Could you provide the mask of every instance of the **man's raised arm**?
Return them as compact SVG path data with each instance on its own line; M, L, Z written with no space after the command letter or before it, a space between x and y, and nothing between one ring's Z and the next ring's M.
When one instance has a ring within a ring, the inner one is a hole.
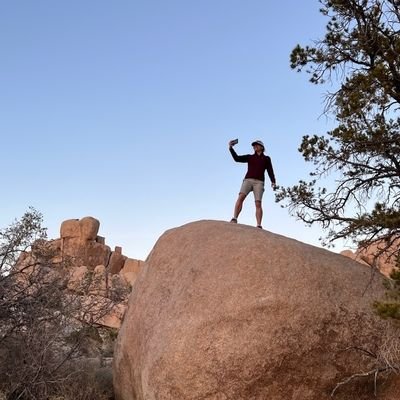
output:
M229 150L233 158L236 162L242 162L244 163L248 161L248 159L249 155L238 155L235 151L233 147L232 141L230 141L229 144Z

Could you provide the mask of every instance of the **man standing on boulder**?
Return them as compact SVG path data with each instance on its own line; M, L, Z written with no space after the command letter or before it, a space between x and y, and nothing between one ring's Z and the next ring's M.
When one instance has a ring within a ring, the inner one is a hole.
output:
M233 158L237 162L248 163L248 169L242 184L234 209L234 215L230 222L237 223L237 219L242 209L243 202L248 194L252 191L255 199L257 227L262 228L261 224L263 215L262 204L262 198L264 190L265 172L266 169L271 182L271 186L275 191L276 183L274 173L270 157L264 154L265 146L261 140L257 140L252 143L254 154L238 155L233 148L237 141L231 140L229 143L229 150Z

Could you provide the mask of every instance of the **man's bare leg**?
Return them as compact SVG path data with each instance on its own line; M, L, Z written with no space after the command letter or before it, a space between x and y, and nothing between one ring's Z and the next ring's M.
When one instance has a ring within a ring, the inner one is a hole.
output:
M234 218L236 221L242 209L243 203L246 197L247 196L243 193L239 193L238 199L237 200L235 204L234 211Z
M260 227L261 227L262 219L263 215L263 211L261 201L255 201L256 211L256 216L257 226Z

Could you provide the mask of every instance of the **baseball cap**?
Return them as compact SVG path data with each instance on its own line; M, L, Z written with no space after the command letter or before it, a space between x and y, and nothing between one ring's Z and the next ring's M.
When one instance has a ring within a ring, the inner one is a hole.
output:
M262 141L261 140L257 140L253 142L252 143L251 145L253 146L257 144L263 147L264 149L265 147Z

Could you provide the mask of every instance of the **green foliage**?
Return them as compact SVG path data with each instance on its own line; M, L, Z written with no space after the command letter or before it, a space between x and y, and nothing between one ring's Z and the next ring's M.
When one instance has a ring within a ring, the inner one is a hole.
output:
M386 302L378 302L378 301L374 303L374 307L376 311L381 317L386 318L391 318L400 320L400 303Z
M115 341L117 339L119 331L117 330L119 329L113 328L108 328L107 331L108 335L110 339L110 340Z
M397 288L400 288L400 269L395 269L391 272L390 276L394 281L395 284Z
M348 238L365 244L384 239L390 247L400 235L400 75L400 15L398 0L321 0L321 13L328 18L325 37L313 46L296 46L293 50L290 59L291 68L310 74L310 83L321 84L327 81L339 84L337 91L327 95L327 110L335 116L337 126L323 136L305 135L299 148L305 160L314 164L310 181L302 180L296 185L278 190L276 200L283 203L291 213L308 224L319 223L327 230L326 243L341 238ZM321 180L332 174L335 179L334 189L319 187Z
M400 251L398 251L395 257L396 262L395 263L396 265L391 272L389 278L391 279L385 282L386 294L386 300L382 301L377 301L374 303L374 307L377 314L384 318L390 318L400 320L400 258Z

